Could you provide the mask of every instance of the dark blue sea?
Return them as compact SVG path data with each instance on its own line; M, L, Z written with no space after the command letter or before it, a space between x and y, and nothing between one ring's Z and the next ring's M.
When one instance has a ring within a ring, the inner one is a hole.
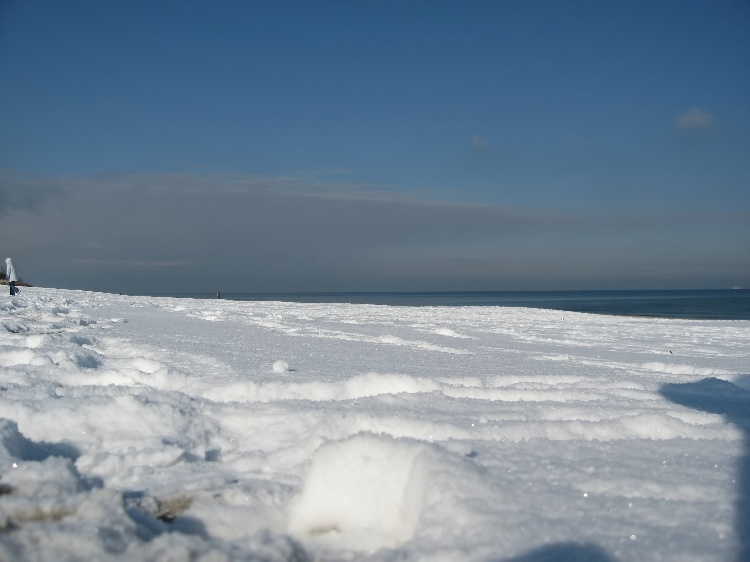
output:
M750 290L695 290L653 291L634 290L630 291L580 291L444 292L364 292L270 293L221 293L223 299L250 301L274 301L316 303L343 303L406 306L495 306L539 308L602 314L693 319L750 320ZM215 293L176 294L171 296L197 298L217 298Z

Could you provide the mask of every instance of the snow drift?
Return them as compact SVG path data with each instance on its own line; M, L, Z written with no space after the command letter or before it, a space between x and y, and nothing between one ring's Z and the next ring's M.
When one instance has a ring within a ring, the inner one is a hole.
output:
M734 560L750 555L750 391L750 322L646 319L492 307L421 308L133 297L29 287L19 297L0 300L0 559L5 560L471 560Z

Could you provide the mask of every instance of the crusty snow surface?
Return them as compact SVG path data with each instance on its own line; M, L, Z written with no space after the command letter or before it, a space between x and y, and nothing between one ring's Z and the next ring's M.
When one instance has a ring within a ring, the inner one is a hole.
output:
M630 318L533 309L489 307L402 307L134 297L43 288L23 288L19 297L0 297L0 560L209 560L546 561L743 560L750 552L750 473L747 446L750 427L750 322Z

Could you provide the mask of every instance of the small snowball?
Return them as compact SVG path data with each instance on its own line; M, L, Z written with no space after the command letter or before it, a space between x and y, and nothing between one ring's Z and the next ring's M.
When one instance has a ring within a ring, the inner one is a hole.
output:
M286 361L282 360L278 360L273 363L272 369L274 373L284 373L290 371L289 365Z

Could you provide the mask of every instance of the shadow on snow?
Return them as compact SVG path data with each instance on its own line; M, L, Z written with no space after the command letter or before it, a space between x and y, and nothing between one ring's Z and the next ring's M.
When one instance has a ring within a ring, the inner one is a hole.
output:
M558 543L533 550L514 558L503 561L506 562L614 562L614 559L607 554L605 550L594 544L562 543Z
M738 561L750 561L750 393L729 382L714 378L707 378L697 382L680 384L666 384L661 387L660 394L674 403L705 412L723 415L726 420L742 430L744 439L744 451L737 468L738 488L736 492L735 515L735 531L739 541Z

